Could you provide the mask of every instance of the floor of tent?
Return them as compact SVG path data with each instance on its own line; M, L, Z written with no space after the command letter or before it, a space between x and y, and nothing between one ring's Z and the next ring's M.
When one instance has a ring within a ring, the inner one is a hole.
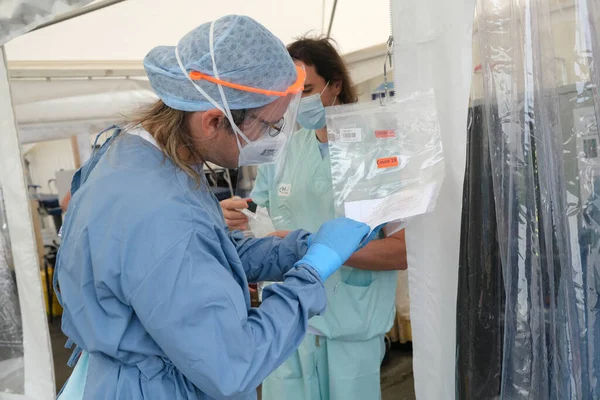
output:
M415 399L412 369L412 355L410 349L402 346L394 346L390 351L386 359L382 368L381 380L382 388L382 400L411 400ZM71 373L71 369L66 364L71 354L70 350L63 348L66 340L60 329L60 319L56 318L50 326L50 332L54 357L56 386L59 391Z

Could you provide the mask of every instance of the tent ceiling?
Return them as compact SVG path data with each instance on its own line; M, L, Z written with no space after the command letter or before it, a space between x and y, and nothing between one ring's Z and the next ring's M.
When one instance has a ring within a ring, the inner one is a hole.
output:
M233 13L249 15L262 23L286 43L308 32L318 34L323 32L323 26L328 24L333 0L307 0L300 2L273 0L229 0L225 2L210 3L193 0L129 0L19 37L6 45L8 60L141 60L150 49L158 44L175 45L180 37L198 25L224 15ZM389 0L346 0L338 4L332 31L332 36L338 43L343 53L370 47L385 41L389 33Z

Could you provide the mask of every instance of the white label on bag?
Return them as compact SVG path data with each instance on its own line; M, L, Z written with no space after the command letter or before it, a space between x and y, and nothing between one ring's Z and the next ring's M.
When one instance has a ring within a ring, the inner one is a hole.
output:
M362 130L359 128L347 128L345 129L340 129L340 141L345 143L352 142L358 142L362 141Z
M436 191L436 183L432 183L412 189L406 189L381 199L362 200L349 202L344 202L345 216L360 222L364 222L373 229L382 224L392 221L405 219L426 213Z
M291 193L291 184L280 184L278 188L278 196L283 197L289 197Z

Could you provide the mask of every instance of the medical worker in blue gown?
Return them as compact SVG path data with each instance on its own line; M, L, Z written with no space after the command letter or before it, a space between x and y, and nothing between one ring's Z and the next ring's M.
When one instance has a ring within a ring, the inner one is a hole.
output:
M64 310L62 330L77 347L72 361L79 360L59 399L256 399L256 387L294 352L306 334L308 319L325 311L326 293L323 283L357 249L370 230L366 225L345 218L327 222L312 235L299 229L282 238L245 239L241 233L227 230L220 207L202 176L201 162L208 161L227 167L272 160L293 125L283 118L287 112L294 120L305 77L304 69L296 67L283 44L262 26L248 17L228 16L200 26L182 38L177 46L155 48L143 60L150 82L160 101L140 114L127 128L117 130L75 177L59 255L55 282ZM258 309L251 309L247 282L276 279L283 282L265 290L264 301Z
M384 229L386 236L373 241L352 256L341 269L332 275L325 283L328 299L328 310L321 316L316 316L309 321L309 333L296 353L264 381L262 394L264 400L376 400L381 397L380 380L380 365L385 352L384 337L394 322L397 278L397 270L406 268L406 248L403 231L396 232L392 223ZM270 216L276 228L282 230L305 229L315 233L323 223L335 217L327 138L325 106L356 102L356 94L344 62L329 40L305 38L288 45L291 57L305 65L307 76L297 120L303 128L293 134L280 170L275 164L260 166L251 198L257 204L268 208ZM229 199L221 202L228 225L234 229L244 229L247 222L246 217L235 209L248 207L244 200Z

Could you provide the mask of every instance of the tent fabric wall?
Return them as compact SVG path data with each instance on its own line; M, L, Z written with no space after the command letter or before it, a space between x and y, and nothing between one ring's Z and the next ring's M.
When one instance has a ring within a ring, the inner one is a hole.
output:
M46 318L44 308L43 295L39 272L38 260L20 150L17 135L17 129L12 106L8 76L3 48L0 50L0 116L0 133L2 137L0 149L0 184L3 193L16 276L23 327L24 361L24 369L25 379L24 394L12 394L0 392L0 400L23 400L27 399L48 400L55 398L55 391L51 349Z
M57 79L46 80L34 79L16 79L11 82L14 98L15 111L18 123L20 140L22 144L69 137L84 133L92 134L121 121L136 108L154 101L158 98L151 90L147 79L107 78L105 79Z
M446 173L435 211L413 219L406 230L413 337L413 366L417 399L453 399L455 390L455 322L459 256L462 196L465 163L468 104L472 68L471 59L472 25L474 9L474 0L392 0L392 11L394 42L394 68L396 95L401 96L434 88L444 149Z

